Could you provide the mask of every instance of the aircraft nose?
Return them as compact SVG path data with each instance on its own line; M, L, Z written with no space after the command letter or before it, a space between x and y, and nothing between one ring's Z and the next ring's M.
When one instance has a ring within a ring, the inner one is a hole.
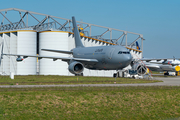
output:
M126 63L129 65L131 63L132 59L132 55L130 54L131 55L126 55L125 58Z

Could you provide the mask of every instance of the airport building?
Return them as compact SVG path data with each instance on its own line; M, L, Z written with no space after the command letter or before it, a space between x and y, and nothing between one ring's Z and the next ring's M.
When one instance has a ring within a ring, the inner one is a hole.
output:
M73 30L71 23L71 19L67 19L49 15L19 9L15 8L9 8L0 10L0 20L2 21L0 27L0 37L1 51L2 49L2 44L4 44L3 53L11 54L30 55L51 56L57 56L72 57L71 55L67 54L58 53L43 51L41 49L71 50L75 47L74 39ZM77 21L82 41L85 47L92 46L97 46L120 45L125 46L130 52L134 58L138 59L142 58L143 54L143 35L137 33L116 29L97 25L83 22L81 21ZM16 75L37 75L35 74L44 75L73 75L68 70L68 63L60 60L55 60L42 58L38 59L33 57L26 57L22 62L17 62L17 56L3 56L3 58L1 61L0 71L0 75L8 75L12 73ZM85 69L83 73L84 76L107 76L111 77L117 71L113 70L93 70ZM15 22L13 18L16 11L18 16L21 18ZM129 69L132 67L128 66L128 67L124 69Z

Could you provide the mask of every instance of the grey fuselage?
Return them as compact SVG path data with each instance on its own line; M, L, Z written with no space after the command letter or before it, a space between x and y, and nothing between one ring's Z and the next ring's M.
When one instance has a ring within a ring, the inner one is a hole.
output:
M79 58L94 59L98 60L98 62L91 63L87 62L82 62L85 68L97 70L117 70L122 69L129 65L131 63L132 57L128 49L122 46L118 46L118 45L116 46L106 46L88 47L80 47L72 49L73 53L73 57L75 58Z

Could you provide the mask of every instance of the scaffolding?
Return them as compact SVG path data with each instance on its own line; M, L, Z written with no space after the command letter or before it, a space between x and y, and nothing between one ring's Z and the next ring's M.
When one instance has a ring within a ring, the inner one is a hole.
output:
M70 33L73 33L73 31L71 23L71 19L68 19L50 15L20 9L16 8L8 8L6 9L1 9L0 12L0 20L2 19L0 26L0 32L12 31L21 30L34 30L38 32L43 31L55 30L66 31ZM143 57L143 41L144 39L142 34L112 28L93 24L87 23L81 21L77 21L81 26L83 29L84 35L87 39L88 37L91 39L107 42L111 44L111 45L115 45L118 44L124 46L130 50L131 51L132 50L137 52L141 52L141 53ZM141 40L141 50L138 50L134 48L133 47L136 41L139 41L137 40ZM102 29L101 33L95 34L92 33L92 28L94 28L95 26L95 29ZM133 42L128 43L128 36L131 35L135 35L135 39L130 41L132 41ZM112 34L116 32L116 35Z

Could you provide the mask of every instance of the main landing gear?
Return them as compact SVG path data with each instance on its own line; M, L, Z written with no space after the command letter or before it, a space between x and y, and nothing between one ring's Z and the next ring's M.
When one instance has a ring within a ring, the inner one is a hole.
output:
M163 74L168 76L169 74L169 72L168 71Z
M118 73L114 73L113 76L114 78L119 76L119 74Z
M81 74L75 74L75 76L84 76L82 72Z

